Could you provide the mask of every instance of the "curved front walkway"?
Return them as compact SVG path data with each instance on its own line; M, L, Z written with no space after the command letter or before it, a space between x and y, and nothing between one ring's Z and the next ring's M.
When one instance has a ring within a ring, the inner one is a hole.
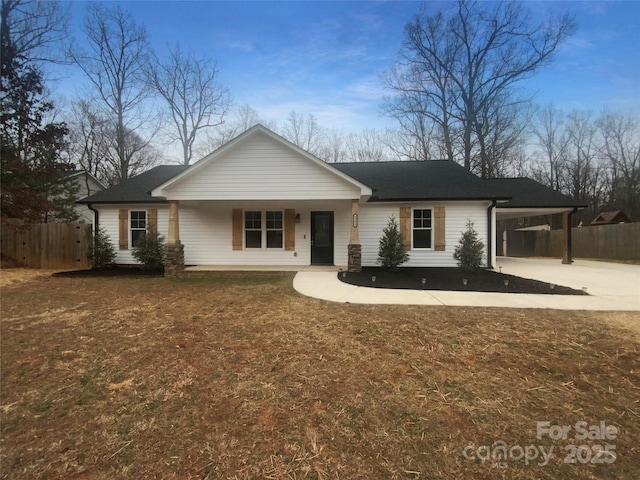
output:
M563 265L559 259L530 259L499 257L497 264L498 269L502 266L502 273L515 275L579 289L585 288L589 296L546 295L475 292L402 290L362 287L347 284L338 280L336 272L306 271L299 272L294 279L293 286L299 293L312 297L341 303L431 305L560 309L575 310L615 310L640 311L640 266L583 260L577 260L571 265Z

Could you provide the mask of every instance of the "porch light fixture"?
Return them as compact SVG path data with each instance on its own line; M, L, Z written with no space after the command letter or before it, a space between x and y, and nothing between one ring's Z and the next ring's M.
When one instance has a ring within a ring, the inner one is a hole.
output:
M353 228L357 228L358 226L358 214L353 214L352 222Z
M296 213L295 218L295 223L300 223L301 221L300 213Z

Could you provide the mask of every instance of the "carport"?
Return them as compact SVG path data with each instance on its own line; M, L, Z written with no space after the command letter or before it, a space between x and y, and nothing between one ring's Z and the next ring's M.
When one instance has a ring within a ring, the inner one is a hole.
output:
M588 206L584 203L567 196L528 178L505 178L487 179L486 181L491 183L496 192L512 198L510 200L496 204L495 210L496 216L496 221L519 218L558 214L562 214L563 222L563 248L562 263L569 264L573 263L572 252L571 228L572 214Z

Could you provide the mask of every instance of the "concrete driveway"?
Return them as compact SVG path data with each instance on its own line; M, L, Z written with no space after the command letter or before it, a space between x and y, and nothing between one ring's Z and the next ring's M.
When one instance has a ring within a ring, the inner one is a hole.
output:
M437 305L492 307L569 309L574 310L615 310L640 311L640 266L592 261L577 260L571 265L563 265L559 259L528 259L499 257L496 269L502 268L502 273L515 275L579 289L585 287L589 296L546 295L498 293L488 292L465 292L380 289L354 286L339 281L335 272L302 271L297 274L294 280L294 288L301 293L313 297L343 303Z

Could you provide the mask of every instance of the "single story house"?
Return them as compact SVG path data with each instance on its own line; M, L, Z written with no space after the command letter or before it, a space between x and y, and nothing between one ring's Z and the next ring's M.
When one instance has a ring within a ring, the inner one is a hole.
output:
M452 161L345 163L328 164L260 125L256 125L191 166L159 166L79 201L96 211L96 223L103 227L118 248L117 263L134 264L131 247L144 231L156 230L166 237L166 270L170 275L181 271L185 265L248 266L285 266L332 265L348 267L351 271L376 264L380 237L391 215L398 220L410 258L406 266L457 266L452 254L470 219L486 247L486 262L491 267L495 261L495 228L497 215L565 213L567 221L571 213L584 205L529 179L482 180Z

